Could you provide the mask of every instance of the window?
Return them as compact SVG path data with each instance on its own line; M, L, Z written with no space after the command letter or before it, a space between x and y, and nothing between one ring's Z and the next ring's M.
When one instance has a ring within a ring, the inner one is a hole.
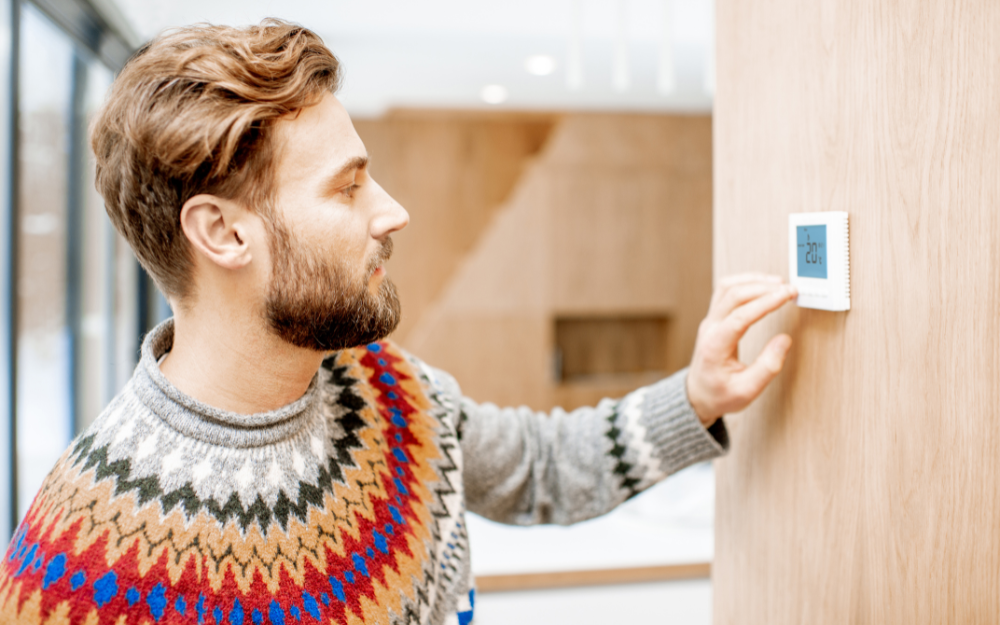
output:
M73 43L31 5L25 5L22 11L19 61L17 214L18 232L17 284L16 423L18 514L23 515L42 481L73 437L74 415L71 392L74 367L70 293L71 246L78 243L75 214L71 220L69 195L72 148L73 104L75 61Z
M86 0L0 0L0 307L0 545L7 541L46 475L76 433L88 425L129 378L136 363L140 335L152 319L145 301L157 301L129 248L114 231L94 186L94 168L86 130L113 79L113 69L122 65L130 49Z

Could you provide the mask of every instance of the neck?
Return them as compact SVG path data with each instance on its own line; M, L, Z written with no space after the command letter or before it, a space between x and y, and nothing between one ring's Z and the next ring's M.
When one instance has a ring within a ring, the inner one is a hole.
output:
M161 372L177 389L193 398L216 408L242 414L252 414L275 410L300 398L306 391L324 357L324 353L291 345L268 331L259 315L235 312L219 308L179 311L175 314L173 347L160 364Z

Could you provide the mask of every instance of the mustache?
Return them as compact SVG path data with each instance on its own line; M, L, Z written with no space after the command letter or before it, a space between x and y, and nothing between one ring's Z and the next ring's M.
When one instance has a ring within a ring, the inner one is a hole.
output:
M393 252L393 242L391 237L387 236L369 262L368 267L368 271L369 275L373 274L377 269L390 259Z

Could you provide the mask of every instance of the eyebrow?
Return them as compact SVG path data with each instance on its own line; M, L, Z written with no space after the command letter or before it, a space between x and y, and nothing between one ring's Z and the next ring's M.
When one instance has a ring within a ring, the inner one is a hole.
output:
M365 156L355 156L350 159L334 173L325 179L322 184L325 192L332 193L341 187L341 178L350 172L366 168L369 163L369 157Z
M369 158L366 156L355 156L349 160L336 172L329 179L334 180L354 170L363 169L367 167L369 163Z

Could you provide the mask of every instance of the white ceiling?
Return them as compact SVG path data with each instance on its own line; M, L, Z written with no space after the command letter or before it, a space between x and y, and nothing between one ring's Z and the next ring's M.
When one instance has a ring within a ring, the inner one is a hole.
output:
M140 37L146 39L167 28L199 22L244 25L271 16L291 20L317 31L343 63L346 77L340 97L354 116L372 116L394 106L552 110L619 110L700 112L711 110L710 77L705 74L713 39L711 0L364 0L349 2L342 0L112 0ZM580 35L582 83L578 88L569 88L566 71L575 14ZM677 87L667 93L660 92L657 80L666 30ZM525 58L539 54L551 55L556 61L556 70L549 76L533 76L524 69ZM616 53L622 41L626 46L628 88L616 91L613 81ZM501 104L487 104L480 98L484 85L501 84L510 96Z

